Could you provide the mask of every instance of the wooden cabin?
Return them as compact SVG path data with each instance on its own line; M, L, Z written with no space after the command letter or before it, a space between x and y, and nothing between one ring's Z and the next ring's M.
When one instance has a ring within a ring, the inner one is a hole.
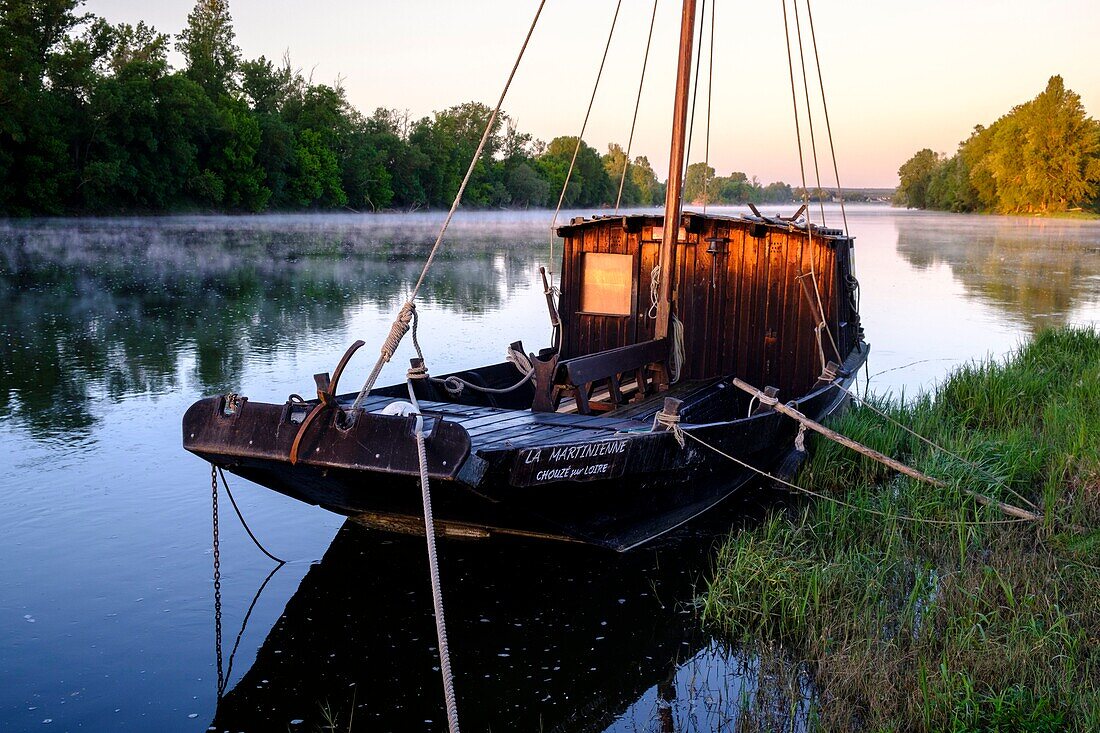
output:
M822 348L826 361L841 363L859 343L860 331L850 266L852 241L840 231L814 226L811 235L803 225L772 217L723 217L685 212L675 249L674 312L683 326L684 357L680 380L693 380L737 376L754 385L777 387L781 396L806 395L822 373ZM559 356L564 364L586 356L652 341L655 327L650 284L662 237L663 216L649 214L577 219L557 230L564 242L559 310L562 323ZM819 313L814 286L815 279L831 337L822 329L818 346Z

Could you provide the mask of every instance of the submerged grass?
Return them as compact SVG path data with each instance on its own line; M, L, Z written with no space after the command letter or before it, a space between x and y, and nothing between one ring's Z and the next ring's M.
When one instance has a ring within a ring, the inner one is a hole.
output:
M943 490L905 478L836 444L820 439L796 483L853 505L817 500L781 512L757 528L732 535L718 556L715 578L701 601L704 621L748 645L783 646L792 664L810 665L815 693L811 727L823 730L1031 731L1100 730L1100 454L1100 334L1090 328L1043 331L1006 361L972 364L955 371L937 390L908 403L883 402L876 405L896 420L977 466L971 466L927 445L865 408L855 407L833 425L838 431L949 483ZM967 488L1019 506L1030 500L1043 513L1044 521L1003 524L1004 514L978 504L962 491ZM949 524L917 523L908 517L945 521Z

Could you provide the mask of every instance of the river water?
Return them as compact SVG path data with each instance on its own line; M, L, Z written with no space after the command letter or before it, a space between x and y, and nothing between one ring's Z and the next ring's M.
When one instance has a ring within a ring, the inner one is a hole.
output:
M333 722L343 730L445 730L423 541L344 526L341 518L231 477L234 494L254 533L288 563L269 578L272 564L256 549L222 500L219 604L212 583L210 475L206 464L181 450L179 423L186 406L201 396L234 391L271 402L312 391L312 373L331 370L351 340L379 343L415 277L441 218L438 214L361 216L351 214L0 222L0 730L319 730ZM459 707L466 730L615 731L712 731L762 713L798 728L813 690L804 672L780 680L760 657L706 636L691 605L722 537L768 510L754 497L744 497L678 533L628 555L526 542L446 542L440 548ZM1004 355L1038 328L1100 322L1100 222L1052 221L915 212L850 206L873 391L912 395L966 360ZM547 212L460 215L420 296L420 338L435 373L502 360L505 345L521 338L532 350L548 339L548 324L536 268L547 260ZM360 381L373 358L364 355L348 370L345 386ZM407 345L379 382L401 380ZM221 699L216 633L221 632Z

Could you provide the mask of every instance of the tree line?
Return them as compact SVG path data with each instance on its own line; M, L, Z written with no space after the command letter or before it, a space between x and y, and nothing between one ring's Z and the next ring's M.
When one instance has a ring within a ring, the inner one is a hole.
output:
M1078 94L1065 88L1062 76L1052 76L1042 93L1030 101L1017 106L988 127L977 125L968 139L960 143L958 151L949 157L926 148L919 151L901 166L895 205L962 212L981 211L1004 213L1056 213L1082 208L1100 209L1100 123L1087 116Z
M294 68L289 59L243 59L236 44L228 0L198 0L181 32L172 38L143 23L114 25L79 9L85 0L0 0L0 71L0 215L148 212L192 210L245 211L320 209L370 210L449 207L470 162L492 110L472 101L418 119L381 107L368 117L353 107L340 84L317 84ZM579 140L565 135L544 143L518 130L513 119L503 113L497 118L463 198L466 205L477 207L540 207L556 205ZM563 206L588 207L615 204L627 155L620 145L612 144L605 155L581 141ZM620 195L624 207L662 204L666 192L645 155L631 159ZM721 202L791 200L790 186L780 183L765 187L738 172L714 188ZM174 47L185 59L182 69L172 69L167 56Z

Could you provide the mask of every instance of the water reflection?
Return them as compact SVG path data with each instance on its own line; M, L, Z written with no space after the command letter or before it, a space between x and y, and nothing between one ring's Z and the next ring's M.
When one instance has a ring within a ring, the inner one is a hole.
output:
M757 658L737 653L703 635L692 601L707 574L715 543L723 538L733 518L759 514L759 505L730 507L720 520L625 556L589 548L517 543L450 542L442 546L441 563L455 683L463 726L471 730L612 731L638 730L700 732L734 728L744 709L783 729L805 722L808 688L761 704L758 688L773 696L784 688L769 681ZM382 536L347 522L321 561L310 569L256 655L255 662L219 703L212 726L220 730L317 730L334 719L370 730L443 730L447 727L436 655L431 596L422 538Z
M434 217L407 218L402 228L384 221L330 220L324 225L308 217L217 218L29 223L0 226L0 418L12 417L37 436L86 434L95 420L92 404L97 398L117 401L134 394L162 394L179 389L183 379L194 379L203 394L240 388L240 376L251 354L292 352L301 344L341 336L351 313L367 307L393 311L419 274L425 252L434 237ZM504 224L452 246L419 293L421 303L475 316L498 308L508 293L530 280L535 251L528 245L543 234L530 220L524 226ZM460 237L470 221L454 232Z
M998 307L1032 332L1040 328L1064 325L1082 319L1082 311L1094 311L1100 302L1100 227L1093 222L954 215L924 215L918 219L899 217L897 251L908 262L921 270L945 263L971 296Z
M0 222L0 453L0 556L20 560L6 564L0 621L0 729L58 728L188 730L216 717L232 728L285 730L292 720L316 722L323 702L346 718L355 690L357 730L426 729L418 710L443 721L422 542L344 532L295 594L303 565L293 563L273 579L240 646L232 690L215 715L210 573L210 500L207 467L179 447L178 418L189 403L204 395L232 390L275 401L310 387L309 374L331 368L351 339L379 343L435 235L440 215L405 216L287 216ZM806 673L727 649L701 635L688 603L710 567L712 544L735 520L714 514L715 527L694 545L653 547L627 557L523 545L445 545L443 559L460 693L470 729L657 730L671 716L677 730L714 730L748 714L772 721L760 727L784 730L805 715ZM1034 222L851 206L873 371L898 367L871 386L911 389L938 380L956 362L1008 350L1028 331L1050 322L1100 320L1100 222ZM535 267L545 262L546 211L457 218L443 255L421 293L421 338L436 371L500 360L502 345L520 337L533 348L545 343L546 314ZM324 553L339 518L244 483L237 495L253 528L281 556L312 559ZM239 528L226 521L222 537L228 643L268 565Z

